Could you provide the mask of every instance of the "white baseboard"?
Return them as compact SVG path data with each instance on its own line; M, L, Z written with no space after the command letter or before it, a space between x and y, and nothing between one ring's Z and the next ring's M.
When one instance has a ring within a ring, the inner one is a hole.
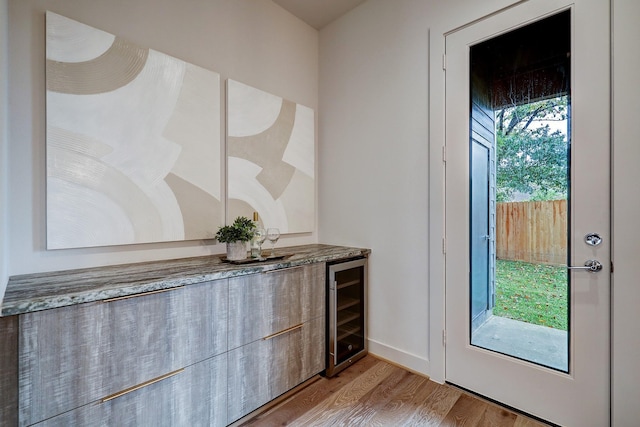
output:
M368 338L368 352L373 355L421 375L429 377L430 375L430 371L429 360L427 359L387 345Z

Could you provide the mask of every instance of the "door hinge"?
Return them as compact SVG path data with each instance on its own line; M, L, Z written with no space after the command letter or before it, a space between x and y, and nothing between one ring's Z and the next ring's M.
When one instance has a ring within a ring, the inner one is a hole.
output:
M447 160L447 155L446 146L443 146L442 149L442 160L445 164Z
M610 263L610 273L613 273L614 271L614 265L612 260Z
M442 59L442 69L445 70L446 70L446 54L443 54Z
M442 333L442 340L443 346L446 346L446 330L443 330Z
M442 253L445 254L446 254L446 238L443 238L442 241Z

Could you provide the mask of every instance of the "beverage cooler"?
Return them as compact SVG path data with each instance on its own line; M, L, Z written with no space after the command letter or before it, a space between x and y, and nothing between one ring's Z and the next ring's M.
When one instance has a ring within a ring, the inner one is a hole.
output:
M327 264L327 295L328 299L327 328L327 363L326 376L333 376L367 354L366 327L366 307L365 300L367 284L367 258L360 258L346 261L340 261Z

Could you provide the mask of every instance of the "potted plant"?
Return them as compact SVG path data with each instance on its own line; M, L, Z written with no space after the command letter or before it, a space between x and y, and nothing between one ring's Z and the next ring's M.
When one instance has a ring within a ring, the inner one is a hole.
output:
M239 216L234 220L233 224L220 227L215 236L216 240L221 243L226 243L227 257L228 260L244 260L247 256L247 244L253 237L256 227L254 222L243 216Z

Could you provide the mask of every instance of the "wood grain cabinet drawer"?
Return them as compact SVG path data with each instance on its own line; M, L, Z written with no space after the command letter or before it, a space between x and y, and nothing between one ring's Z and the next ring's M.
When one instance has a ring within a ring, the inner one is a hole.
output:
M233 422L324 370L325 366L325 317L318 317L304 324L295 326L289 329L230 351L228 355L228 408L229 422Z
M20 315L19 373L19 403L20 425L28 425L79 407L119 391L209 358L226 351L226 333L228 288L226 280L222 280L107 302L95 302Z
M308 265L229 279L229 349L233 349L290 327L324 315L325 307L325 263L317 263Z
M227 401L226 364L227 354L222 354L178 371L163 379L104 402L100 401L94 402L44 421L36 425L49 427L88 426L92 425L125 427L200 426L227 426Z
M11 316L9 317L0 317L0 426L15 426L18 422L18 380L17 376L18 366L18 316Z

